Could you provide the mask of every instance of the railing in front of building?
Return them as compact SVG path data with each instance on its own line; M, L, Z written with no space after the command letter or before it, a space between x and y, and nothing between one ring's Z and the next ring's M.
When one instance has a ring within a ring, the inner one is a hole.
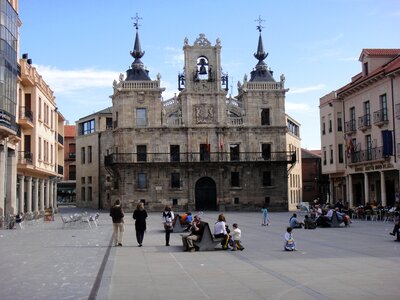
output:
M74 152L69 152L68 154L68 158L71 159L76 159L76 153Z
M18 151L18 163L23 164L32 164L33 162L33 154L31 152L27 151Z
M241 117L230 117L229 120L230 120L230 124L233 125L243 125L243 118Z
M375 111L373 115L373 119L374 125L380 125L387 124L388 122L388 114L387 109L380 109L382 110Z
M370 114L367 114L358 118L358 129L363 130L369 129L371 126L371 121Z
M33 123L33 114L31 110L24 106L20 106L19 109L19 118L21 119L25 119Z
M400 103L399 103L395 105L395 114L397 119L400 119Z
M189 163L220 162L233 162L231 163L240 162L281 162L294 164L296 160L295 152L270 152L266 153L258 152L242 152L238 153L220 152L210 152L212 153L204 152L203 153L197 152L193 152L189 153L181 153L177 154L165 153L115 153L105 156L105 165L107 166L115 164L126 164L133 163L137 164L152 163Z
M245 88L249 90L280 90L284 89L284 85L283 82L247 82L243 84L243 88Z
M371 161L379 160L383 160L385 157L383 154L383 147L374 147L376 148L372 148L364 150L356 151L350 154L350 163L357 163Z
M356 120L354 119L352 119L344 123L345 127L345 133L351 133L356 131Z
M64 139L62 135L58 134L57 139L58 137L58 141L62 146L64 142Z
M57 169L58 174L63 175L63 168L64 170L63 166L59 165L57 165L58 169L58 171Z
M122 90L131 90L135 89L139 90L148 89L158 89L160 86L160 82L158 81L122 81L116 85L117 89Z
M16 123L16 117L8 112L2 109L0 109L0 126L6 127L7 128L15 132L16 135L20 137L20 135L18 135L18 130L20 130L20 126Z

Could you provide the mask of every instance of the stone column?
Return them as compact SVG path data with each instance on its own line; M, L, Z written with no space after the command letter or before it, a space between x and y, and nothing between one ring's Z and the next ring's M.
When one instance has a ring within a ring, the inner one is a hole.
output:
M45 198L45 208L49 208L49 204L50 190L50 180L48 179L44 180L46 181Z
M18 176L19 188L19 195L18 208L17 212L23 212L25 211L24 208L25 201L24 200L25 182L25 176L21 175L22 176Z
M53 207L53 180L49 180L48 183L48 187L49 193L48 191L49 197L49 203L48 207Z
M16 213L16 202L17 172L17 163L16 158L15 151L11 149L8 149L7 158L7 174L6 181L7 179L6 186L6 210L7 214L11 214L15 215Z
M0 217L3 217L5 214L5 197L6 193L5 188L5 183L6 173L5 175L6 169L6 161L5 154L4 145L0 145Z
M29 213L33 212L32 211L32 178L33 177L30 176L26 177L27 181L27 204L26 211Z
M349 208L354 207L353 192L352 175L348 175L346 178L347 182L348 196Z
M57 197L57 181L54 181L53 184L53 209L55 213L58 212Z
M369 186L368 173L364 173L364 199L365 197L364 201L364 205L365 204L370 201L369 196L370 198L369 191Z
M386 193L385 176L384 171L380 171L380 177L381 195L381 203L384 208L387 204Z
M39 211L39 180L38 178L34 178L33 181L33 211L35 212Z
M44 179L40 179L40 211L44 211L45 207L45 206L44 197L45 199L44 190L45 190L44 187Z

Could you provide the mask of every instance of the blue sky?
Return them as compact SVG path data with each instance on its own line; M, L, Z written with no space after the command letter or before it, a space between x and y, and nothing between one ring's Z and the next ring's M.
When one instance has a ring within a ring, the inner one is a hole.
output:
M129 53L133 48L135 31L132 18L138 13L142 19L139 31L142 49L146 52L142 60L150 72L150 77L155 80L157 73L161 74L162 86L167 88L163 95L165 100L177 93L177 74L183 70L183 54L182 50L184 38L188 37L190 45L203 32L213 45L218 37L222 44L221 59L223 70L229 74L233 97L237 92L237 81L242 81L245 74L249 74L257 62L253 55L257 48L258 35L256 18L262 17L264 49L270 54L265 61L274 72L274 77L278 82L280 74L284 73L286 80L285 86L290 89L286 96L286 112L301 124L300 131L303 149L320 149L319 128L319 98L349 82L351 77L360 72L361 68L358 58L363 48L400 48L400 0L251 0L247 1L225 0L205 0L201 1L175 0L130 1L126 0L107 1L103 0L19 0L19 13L22 24L20 31L20 54L28 53L34 65L55 93L57 104L62 113L71 125L80 118L111 105L112 83L121 73L125 73L133 61Z

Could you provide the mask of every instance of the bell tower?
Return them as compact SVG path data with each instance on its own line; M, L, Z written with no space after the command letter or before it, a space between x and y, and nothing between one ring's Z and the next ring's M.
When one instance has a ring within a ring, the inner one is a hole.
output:
M191 126L213 126L224 123L226 118L225 105L225 101L228 89L228 76L222 72L220 55L221 51L221 44L219 39L216 40L216 44L213 46L204 34L200 34L193 44L189 45L188 39L185 38L183 47L184 55L184 72L178 75L178 87L181 92L179 96L182 106L182 116L184 124Z

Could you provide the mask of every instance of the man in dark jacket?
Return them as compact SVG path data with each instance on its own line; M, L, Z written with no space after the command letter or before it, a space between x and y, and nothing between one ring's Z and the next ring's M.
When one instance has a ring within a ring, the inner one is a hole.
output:
M197 216L195 216L193 222L191 229L191 233L189 235L183 236L182 235L182 240L185 252L186 251L194 252L195 250L193 242L199 240L203 234L204 230L204 226L201 222L200 218Z
M113 206L111 207L110 212L110 216L112 217L113 225L113 237L114 245L117 246L122 246L122 238L124 230L124 222L123 217L124 219L124 215L120 202L120 200L116 200Z

